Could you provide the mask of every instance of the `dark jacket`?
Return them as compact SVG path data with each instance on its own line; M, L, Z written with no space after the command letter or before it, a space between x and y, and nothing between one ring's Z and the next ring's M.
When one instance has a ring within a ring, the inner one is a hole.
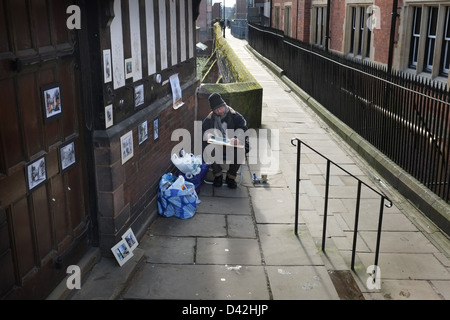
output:
M229 111L225 118L221 122L227 122L227 129L232 130L242 129L244 133L248 130L247 122L243 116L238 112L229 106ZM214 115L212 111L206 117L203 121L202 126L202 134L209 129L214 129L214 119L213 117ZM249 151L249 147L248 138L247 136L245 139L245 148L247 154ZM203 147L205 147L207 143L204 140ZM231 136L227 138L232 138Z

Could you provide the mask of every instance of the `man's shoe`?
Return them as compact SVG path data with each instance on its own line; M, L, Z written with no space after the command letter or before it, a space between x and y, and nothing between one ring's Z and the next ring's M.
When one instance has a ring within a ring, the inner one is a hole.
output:
M220 176L216 176L214 179L213 184L215 187L221 187L223 183L223 178L221 174Z
M235 180L227 177L226 180L226 181L228 188L233 189L237 188L237 184Z

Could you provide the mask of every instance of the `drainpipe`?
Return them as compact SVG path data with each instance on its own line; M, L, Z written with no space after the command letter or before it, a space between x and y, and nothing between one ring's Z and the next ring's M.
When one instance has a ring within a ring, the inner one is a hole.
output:
M298 41L298 24L299 18L298 14L299 10L299 0L297 0L296 17L296 38Z
M391 73L392 68L394 44L395 33L396 25L396 20L399 15L397 12L398 0L393 0L392 14L391 21L390 39L389 46L388 69L387 68L388 73Z
M325 48L325 52L328 52L329 47L330 31L329 22L330 24L330 12L331 12L330 8L331 4L331 0L328 0L327 3L327 14L326 31Z
M223 7L224 5L223 12L224 10L223 17L223 21L224 25L223 32L223 38L225 38L226 22L226 18L225 20L226 14L225 0L223 0Z

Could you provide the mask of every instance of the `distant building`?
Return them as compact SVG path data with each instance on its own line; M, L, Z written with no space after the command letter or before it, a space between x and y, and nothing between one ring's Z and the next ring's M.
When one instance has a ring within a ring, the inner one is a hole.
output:
M298 1L272 0L271 5L271 27L282 30L286 36L321 47L340 53L352 58L376 62L385 65L391 65L393 69L417 75L424 78L449 84L450 50L450 2L429 0L413 1L398 0L398 5L394 15L396 24L392 27L393 1L377 0L343 1L311 0ZM329 19L329 33L327 40L327 24ZM394 35L392 42L390 38L391 29ZM328 20L327 16L328 3L330 15ZM392 52L392 61L388 60Z

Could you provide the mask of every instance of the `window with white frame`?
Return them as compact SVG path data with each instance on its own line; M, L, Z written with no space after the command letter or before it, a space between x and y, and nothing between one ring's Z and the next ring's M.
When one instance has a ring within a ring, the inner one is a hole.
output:
M281 6L277 5L273 8L275 9L274 16L274 28L280 30L280 7Z
M323 6L321 7L314 7L313 10L313 29L312 27L313 36L310 38L313 39L313 44L322 47L325 45L326 29L326 17L327 11L326 13L327 8Z
M292 37L292 25L291 10L291 6L285 6L284 9L284 32L286 36L291 37Z
M372 13L370 7L364 6L351 6L349 12L351 16L349 44L349 54L362 59L369 58L370 56L370 47L371 43L372 31L367 26L366 22L370 17Z
M441 5L439 6L430 6L422 5L411 7L411 21L409 61L409 68L416 69L416 73L430 73L432 78L439 76L448 76L449 72L450 52L450 7Z
M447 7L446 10L445 19L445 23L443 39L441 58L441 64L440 69L442 74L447 75L448 75L449 71L450 63L450 7Z

